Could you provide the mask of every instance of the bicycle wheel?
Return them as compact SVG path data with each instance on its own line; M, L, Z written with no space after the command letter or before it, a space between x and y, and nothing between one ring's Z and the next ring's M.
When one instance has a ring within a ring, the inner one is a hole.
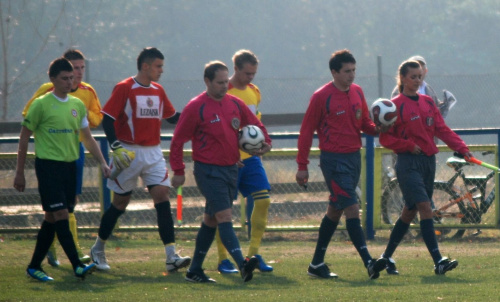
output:
M400 216L402 210L405 204L397 179L392 179L387 185L384 190L382 197L382 218L384 223L390 224L394 224ZM452 229L440 227L440 224L457 224L464 223L463 220L464 215L460 213L465 213L466 209L462 209L463 203L451 206L438 215L434 217L434 221L436 230L436 234L442 238L447 236L451 236L454 238L460 238L464 234L464 230L459 230L456 232L451 232ZM445 187L442 182L436 181L434 184L434 191L433 198L435 209L440 209L458 196L453 196L445 190ZM418 213L412 223L417 225L419 222ZM415 237L419 237L420 232L417 229Z
M386 186L384 189L381 200L381 209L383 222L387 224L394 224L400 216L402 210L404 206L404 200L397 179L392 179Z
M446 237L459 238L463 236L465 230L458 230L454 233L450 228L442 227L439 225L452 224L458 224L463 223L464 212L466 211L462 201L453 205L452 201L460 197L459 193L448 192L438 180L434 184L433 203L434 201L434 224L437 235L442 238Z

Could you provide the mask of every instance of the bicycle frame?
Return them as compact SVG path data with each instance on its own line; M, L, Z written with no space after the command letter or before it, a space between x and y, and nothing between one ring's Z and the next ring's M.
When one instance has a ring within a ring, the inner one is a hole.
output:
M446 164L455 170L455 174L447 181L434 181L434 188L441 190L449 194L452 198L445 204L434 211L434 215L438 218L447 217L452 217L461 218L463 223L480 223L482 214L486 213L491 205L494 198L494 189L489 193L486 199L486 186L489 180L493 178L497 172L493 171L484 176L466 176L463 170L464 165L465 166L470 164L461 160L451 160L451 157ZM456 189L455 183L458 178L462 179L465 186L465 193L459 192ZM459 212L447 212L447 210L455 204L459 207ZM479 191L479 195L472 194Z

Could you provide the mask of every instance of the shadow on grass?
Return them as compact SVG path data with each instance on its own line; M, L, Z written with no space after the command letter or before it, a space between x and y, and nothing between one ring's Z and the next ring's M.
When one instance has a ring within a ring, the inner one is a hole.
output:
M273 275L272 273L265 273L255 272L252 280L246 283L242 281L240 274L221 275L215 272L207 272L207 274L218 282L214 284L205 284L191 283L185 280L185 271L160 275L153 276L149 274L144 275L140 271L136 275L122 274L116 269L108 272L96 271L89 275L83 280L76 278L70 268L62 268L62 276L57 278L56 282L45 283L52 287L54 291L62 292L85 293L91 292L97 294L101 293L114 292L118 289L128 285L147 284L147 286L155 286L168 287L177 284L187 286L194 290L199 289L206 289L208 285L212 289L219 291L232 290L230 291L247 290L249 286L254 290L267 290L267 287L261 285L272 283L278 285L282 288L289 288L297 286L297 282L292 279L286 277Z
M366 274L366 279L360 280L345 279L340 277L334 282L336 282L348 285L344 287L354 287L352 288L361 287L371 286L382 287L392 287L394 283L388 284L383 281L379 279L371 280Z
M103 293L110 291L114 291L119 288L129 285L143 284L153 285L157 284L161 286L165 286L178 283L187 283L184 278L185 272L170 273L167 275L152 275L141 272L140 271L133 275L129 274L121 274L118 269L109 272L101 271L95 271L83 280L74 276L74 274L70 268L64 268L64 276L58 278L56 282L52 282L54 290L65 292L76 292L80 291L84 292ZM127 300L125 296L123 301Z
M280 287L281 288L290 288L298 285L298 283L294 280L284 276L278 275L271 273L266 273L254 272L253 279L248 282L243 282L243 281L239 273L237 274L215 274L211 277L217 281L221 281L223 282L215 284L221 289L225 288L233 290L234 289L246 289L247 286L253 286L252 290L268 290L267 286L262 287L258 285L267 285L272 284ZM242 287L235 287L235 285L242 285Z
M271 284L280 288L292 288L298 285L297 281L283 276L277 276L270 273L263 274L255 273L252 280L248 282L243 282L239 274L225 275L219 275L214 277L214 279L222 282L214 284L214 289L221 290L232 290L230 291L239 290L244 291L250 288L254 291L264 291L269 290L269 285ZM194 287L199 285L193 284Z
M431 275L422 277L421 280L422 284L433 284L447 283L466 284L468 285L474 283L478 283L481 281L477 279L467 278L463 278L465 277L462 273L462 275L455 274L457 275L449 275L451 276L443 275ZM450 273L453 274L453 272ZM458 273L460 272L455 272Z

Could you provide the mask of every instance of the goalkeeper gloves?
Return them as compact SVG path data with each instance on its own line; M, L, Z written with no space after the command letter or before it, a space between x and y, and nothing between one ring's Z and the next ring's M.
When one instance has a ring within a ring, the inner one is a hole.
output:
M119 141L116 141L111 144L111 148L113 151L112 156L113 162L117 169L121 170L126 168L130 166L130 163L134 160L135 156L135 152L126 149L121 145Z

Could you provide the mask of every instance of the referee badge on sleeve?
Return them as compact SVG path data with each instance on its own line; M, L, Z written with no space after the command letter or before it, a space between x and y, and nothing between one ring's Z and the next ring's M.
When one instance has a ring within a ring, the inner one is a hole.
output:
M240 128L240 120L236 117L234 117L231 122L232 127L237 130Z
M362 116L362 111L359 107L356 111L355 117L356 115L356 120L360 120Z
M434 118L432 117L428 117L427 116L426 121L427 126L432 126L434 123Z

